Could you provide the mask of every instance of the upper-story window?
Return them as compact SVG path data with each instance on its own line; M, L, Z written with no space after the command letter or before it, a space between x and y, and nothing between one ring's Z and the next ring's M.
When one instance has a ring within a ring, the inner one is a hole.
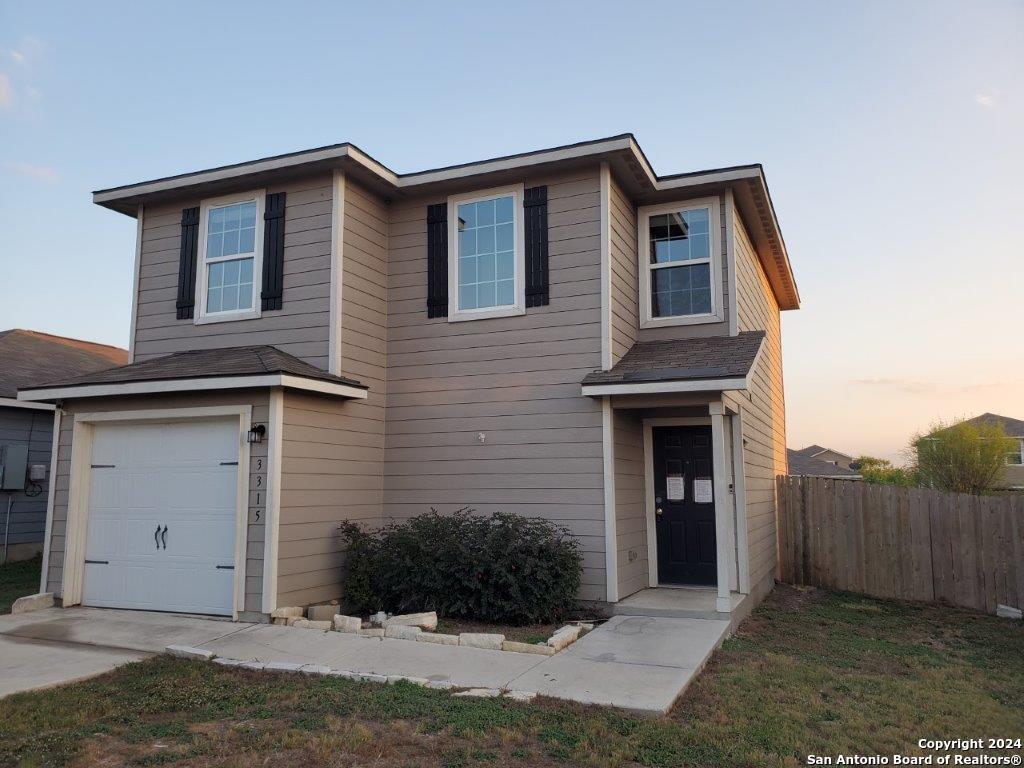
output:
M522 203L523 187L519 186L451 197L449 201L449 232L456 235L449 238L449 321L455 321L523 314L525 310L523 264Z
M721 321L724 317L718 198L708 198L663 205L644 207L639 210L639 249L641 327L653 327Z
M197 282L198 302L200 311L196 319L197 323L250 318L259 316L258 289L262 258L262 235L264 194L260 192L205 201L201 207L199 248L201 256L201 269Z

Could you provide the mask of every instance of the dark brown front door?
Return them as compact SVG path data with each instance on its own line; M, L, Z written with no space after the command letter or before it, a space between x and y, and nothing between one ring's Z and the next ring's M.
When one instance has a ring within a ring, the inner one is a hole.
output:
M716 566L715 509L713 498L711 426L681 426L677 427L656 427L652 429L653 447L655 510L659 583L692 584L716 584Z

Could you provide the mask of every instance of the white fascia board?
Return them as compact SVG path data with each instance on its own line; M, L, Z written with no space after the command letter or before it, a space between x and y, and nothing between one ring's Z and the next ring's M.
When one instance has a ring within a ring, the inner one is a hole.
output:
M587 157L632 148L632 139L628 137L620 137L615 139L500 159L480 162L451 168L404 175L398 179L397 186L403 189L465 177L521 168L525 169L537 165Z
M101 204L115 201L128 197L135 197L244 177L254 174L284 169L318 162L350 158L372 171L384 180L393 184L397 181L397 175L350 145L341 145L292 154L287 156L266 159L159 180L94 192L93 203Z
M0 407L10 407L51 411L55 410L55 405L48 403L26 402L12 398L0 397Z
M746 390L749 386L748 378L733 378L660 382L619 383L582 385L582 395L588 396L651 394L736 390Z
M201 378L70 386L19 391L19 400L54 400L125 395L269 387L284 387L292 389L317 392L354 399L367 399L367 390L351 385L281 374Z

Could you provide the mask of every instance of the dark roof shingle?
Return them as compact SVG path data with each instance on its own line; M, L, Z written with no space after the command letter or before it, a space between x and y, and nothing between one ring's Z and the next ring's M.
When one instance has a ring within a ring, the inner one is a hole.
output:
M966 420L966 424L977 425L995 425L1002 426L1007 435L1011 437L1024 437L1024 420L1007 417L991 413L985 413L976 417Z
M720 336L636 342L611 370L590 372L584 379L583 385L675 381L745 377L751 369L765 336L764 331L744 331L735 336Z
M805 454L806 449L799 451L787 448L788 466L789 464L788 475L837 477L854 479L860 477L860 473Z
M365 389L365 385L351 379L334 375L269 345L186 351L150 359L116 368L91 373L73 378L35 384L41 387L62 387L82 385L109 384L166 380L234 376L256 376L270 374L285 374L348 385Z
M128 351L121 348L22 329L11 329L0 333L0 397L16 398L18 389L24 389L56 378L77 376L127 363Z

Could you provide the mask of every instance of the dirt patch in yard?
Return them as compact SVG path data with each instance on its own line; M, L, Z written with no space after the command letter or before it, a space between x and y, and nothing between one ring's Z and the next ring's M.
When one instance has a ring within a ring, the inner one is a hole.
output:
M531 643L544 642L559 628L565 624L539 624L519 626L493 624L468 620L443 618L439 619L437 632L446 634L477 633L503 634L507 640L519 642Z

